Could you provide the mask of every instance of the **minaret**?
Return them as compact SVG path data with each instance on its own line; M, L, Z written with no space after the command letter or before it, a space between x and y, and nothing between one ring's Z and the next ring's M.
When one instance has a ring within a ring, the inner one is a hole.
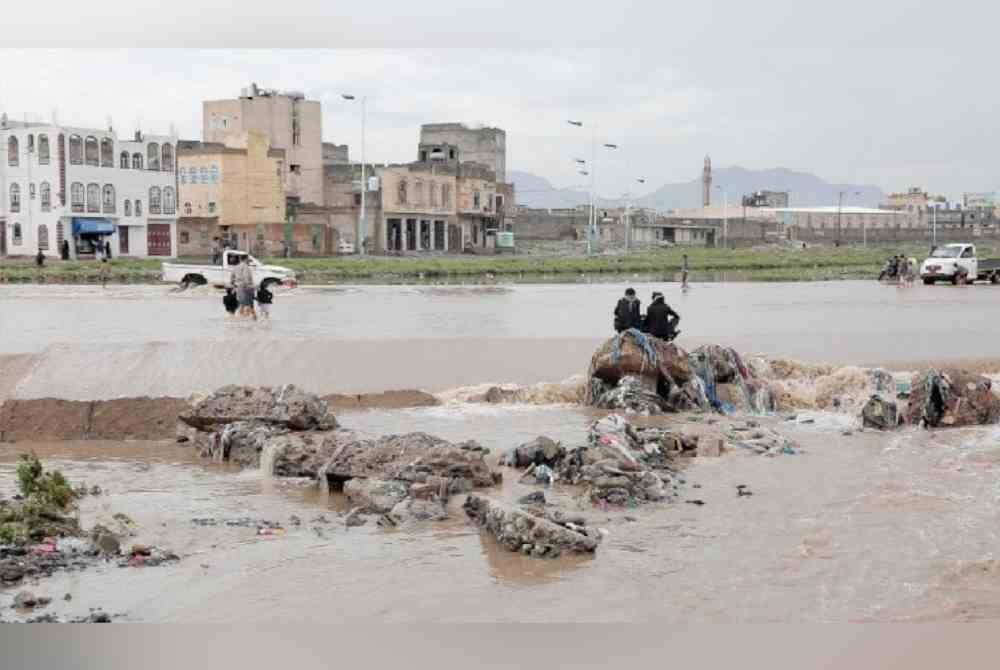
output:
M710 207L712 182L711 165L710 157L706 155L704 162L703 175L702 179L703 183L703 207Z

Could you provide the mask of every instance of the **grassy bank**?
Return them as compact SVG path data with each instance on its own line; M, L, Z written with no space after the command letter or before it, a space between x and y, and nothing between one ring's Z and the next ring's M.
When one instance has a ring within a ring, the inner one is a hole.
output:
M669 277L679 272L685 252L694 278L769 281L808 281L838 279L875 278L886 256L902 251L922 259L927 251L924 247L898 248L877 248L743 249L739 250L680 248L641 252L628 255L566 256L534 256L520 255L405 257L353 257L266 259L271 263L294 269L301 283L315 284L357 281L472 280L493 276L498 279L549 278L555 281L573 281L582 277L637 275ZM16 282L99 283L99 264L94 262L50 262L40 269L27 262L4 259L0 264L0 281ZM116 259L110 262L109 282L118 283L154 283L158 281L161 261L149 259L140 260Z

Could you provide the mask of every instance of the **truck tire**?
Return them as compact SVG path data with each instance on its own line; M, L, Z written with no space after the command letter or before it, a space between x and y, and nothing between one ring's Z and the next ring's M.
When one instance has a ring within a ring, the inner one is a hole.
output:
M924 277L923 280L924 285L932 285L935 283L935 279L931 277Z
M207 280L201 275L197 274L189 274L184 276L181 282L182 285L198 285L198 286L206 284Z

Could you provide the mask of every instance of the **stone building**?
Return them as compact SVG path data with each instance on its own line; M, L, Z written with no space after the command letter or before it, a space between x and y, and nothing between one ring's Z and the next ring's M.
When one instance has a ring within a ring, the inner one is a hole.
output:
M435 123L421 125L417 162L441 160L449 160L461 163L479 163L489 168L494 173L496 182L506 182L506 134L503 129L492 127L473 128L461 123Z
M283 179L284 191L291 205L323 205L323 179L324 151L322 133L321 102L306 100L304 94L297 92L279 92L273 89L262 89L251 83L236 99L203 101L203 142L227 144L227 138L248 131L258 131L265 135L271 148L285 151Z
M32 256L40 250L47 256L58 256L63 240L68 241L70 258L94 258L109 244L113 256L145 257L150 256L172 257L176 255L177 190L175 164L176 137L135 134L132 138L120 139L113 129L94 129L39 123L12 122L0 116L0 146L6 153L0 161L0 254Z
M284 249L283 243L289 241L298 242L307 253L312 245L311 231L298 230L296 226L286 223L286 206L283 179L286 152L270 147L266 135L256 131L228 134L226 143L193 141L181 141L178 148L178 177L180 196L179 245L181 255L210 255L214 238L226 239L232 247L263 255L280 255Z

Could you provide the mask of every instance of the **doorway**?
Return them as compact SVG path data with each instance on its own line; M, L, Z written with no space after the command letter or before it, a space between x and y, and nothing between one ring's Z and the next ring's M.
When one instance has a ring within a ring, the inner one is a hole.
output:
M127 256L129 253L129 230L128 226L118 226L119 248L119 256Z

